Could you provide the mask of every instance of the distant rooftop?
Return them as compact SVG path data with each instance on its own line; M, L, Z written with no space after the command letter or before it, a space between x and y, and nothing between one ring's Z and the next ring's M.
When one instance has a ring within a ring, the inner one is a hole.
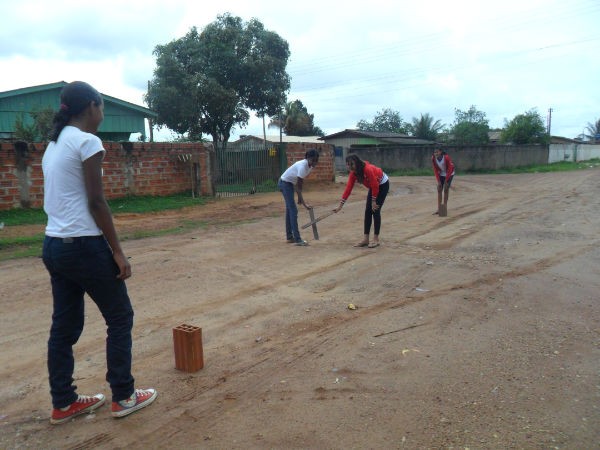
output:
M280 135L266 135L266 141L274 143L280 142L287 143L323 143L319 136L292 136L282 135L280 140ZM255 140L264 141L264 135L241 135L238 141L234 142L241 142L249 140Z

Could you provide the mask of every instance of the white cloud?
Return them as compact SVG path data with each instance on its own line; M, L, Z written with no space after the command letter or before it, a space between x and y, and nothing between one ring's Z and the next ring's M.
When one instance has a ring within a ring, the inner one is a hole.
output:
M454 108L464 110L473 105L487 114L491 126L500 127L504 121L533 108L545 116L549 107L553 108L553 133L574 138L590 122L600 117L597 81L600 65L597 55L600 48L600 4L595 0L507 0L501 1L457 0L453 2L373 0L369 3L350 1L344 4L310 1L288 4L268 0L255 2L225 0L217 2L138 0L91 3L69 0L23 0L3 8L3 25L0 29L0 91L59 81L86 80L106 94L140 104L155 66L153 51L156 46L181 37L194 25L200 29L227 11L247 21L255 17L290 43L291 57L287 69L293 80L289 100L300 99L315 118L315 124L328 133L355 126L360 119L371 120L377 112L385 108L397 110L406 121L425 112L448 124L454 120ZM263 122L252 115L249 127L234 134L261 134Z

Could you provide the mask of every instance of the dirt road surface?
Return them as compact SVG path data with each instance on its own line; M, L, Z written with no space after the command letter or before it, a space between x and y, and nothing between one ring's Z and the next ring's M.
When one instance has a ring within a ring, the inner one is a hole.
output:
M314 241L310 228L302 233L311 246L298 247L285 243L282 197L277 193L222 200L204 206L166 214L115 216L121 234L148 228L167 228L184 221L205 221L204 225L179 234L123 242L135 273L127 284L135 308L134 343L134 374L138 387L155 387L160 395L153 405L124 419L112 419L108 406L59 426L49 425L50 404L45 357L52 308L48 276L39 257L0 262L1 347L0 370L0 449L93 449L305 449L589 449L600 448L600 170L530 175L457 176L446 218L435 217L435 186L431 177L395 177L383 210L382 245L377 249L352 248L361 237L366 190L358 185L343 210L317 224L321 240ZM80 393L110 392L105 381L105 327L94 304L87 298L85 331L76 347L76 381ZM194 374L175 370L172 329L181 323L202 327L205 367ZM326 189L309 189L304 197L314 205L317 215L335 207L345 185L339 183ZM300 211L300 225L308 221L308 211Z

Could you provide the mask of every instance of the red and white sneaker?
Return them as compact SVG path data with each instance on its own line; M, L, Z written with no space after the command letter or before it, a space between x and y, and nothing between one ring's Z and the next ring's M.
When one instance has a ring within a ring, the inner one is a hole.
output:
M116 418L123 417L128 415L151 404L157 398L157 393L155 389L136 389L132 395L127 399L116 402L112 402L112 416Z
M93 396L78 395L78 399L67 407L61 408L54 408L50 420L51 424L61 424L79 415L91 412L102 406L105 402L105 396L102 394L97 394Z

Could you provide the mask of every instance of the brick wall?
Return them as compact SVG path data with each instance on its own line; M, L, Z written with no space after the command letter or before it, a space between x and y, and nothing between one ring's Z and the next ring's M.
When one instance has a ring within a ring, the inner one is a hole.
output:
M196 195L214 195L211 172L215 165L215 160L211 145L205 145L201 143L181 143L105 142L103 144L107 152L103 164L103 182L105 194L108 199L123 197L130 195L148 195L163 196L187 191ZM43 176L41 163L46 143L29 144L16 142L0 142L0 210L23 207L39 208L43 206ZM308 184L335 181L333 145L325 144L294 143L286 145L288 167L296 161L303 159L307 150L315 148L320 152L319 163L306 180Z
M317 149L320 155L318 164L307 178L307 183L316 182L326 182L330 183L335 181L334 162L334 146L327 144L301 143L288 143L286 146L286 150L288 167L297 161L305 158L305 153L310 149Z
M107 151L103 165L103 181L106 197L110 199L133 195L167 195L188 191L200 195L213 195L209 172L210 168L209 157L211 148L200 143L158 143L126 142L122 143L104 142L104 146ZM31 144L5 142L0 144L0 211L18 207L31 207L38 208L43 205L43 177L41 162L46 145L41 143Z

